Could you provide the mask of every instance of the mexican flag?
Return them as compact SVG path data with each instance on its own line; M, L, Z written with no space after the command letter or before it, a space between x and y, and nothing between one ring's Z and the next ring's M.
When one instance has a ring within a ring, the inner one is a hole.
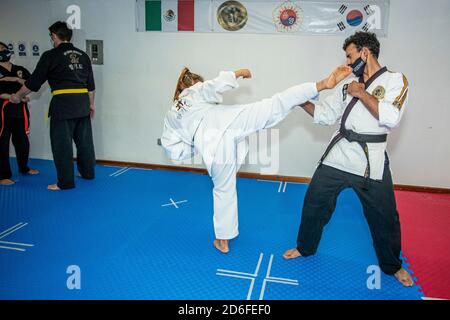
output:
M137 9L138 31L152 31L173 32L184 31L211 32L209 15L211 2L210 0L145 0L137 2Z

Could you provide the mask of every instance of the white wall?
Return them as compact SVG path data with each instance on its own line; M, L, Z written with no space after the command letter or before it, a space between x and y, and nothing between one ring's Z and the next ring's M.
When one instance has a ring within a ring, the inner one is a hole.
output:
M103 39L105 48L105 65L94 67L97 86L97 116L94 122L94 130L97 158L102 159L162 164L171 164L155 142L161 133L163 116L169 105L180 69L185 65L209 78L213 77L221 70L245 67L253 70L254 78L242 84L242 89L226 97L226 103L248 102L266 97L291 85L324 77L333 67L344 62L344 56L341 48L344 38L336 36L299 36L173 33L135 33L135 0L0 0L0 40L39 41L43 47L50 47L47 27L54 21L66 19L66 7L71 4L80 5L82 13L82 30L76 32L74 43L84 50L84 39ZM380 39L382 45L381 62L392 70L401 71L407 76L411 84L410 102L401 126L391 134L389 146L395 183L450 188L450 125L450 107L447 96L450 86L448 51L450 53L450 0L391 0L389 37ZM310 118L301 110L296 110L276 128L280 128L280 175L311 176L317 163L335 127L330 128L313 125ZM44 87L32 102L32 157L52 159L48 135L48 124L44 119L50 97L48 87ZM16 58L14 62L33 68L37 58ZM258 166L246 166L242 170L259 172Z

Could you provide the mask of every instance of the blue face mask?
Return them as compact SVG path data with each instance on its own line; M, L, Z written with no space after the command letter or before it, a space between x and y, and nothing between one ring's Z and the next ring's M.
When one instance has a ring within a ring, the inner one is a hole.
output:
M1 51L0 52L0 62L9 62L12 55L12 52L10 50L6 49L5 49Z
M365 68L366 64L360 56L354 63L349 65L353 70L353 72L356 77L361 77L364 73Z

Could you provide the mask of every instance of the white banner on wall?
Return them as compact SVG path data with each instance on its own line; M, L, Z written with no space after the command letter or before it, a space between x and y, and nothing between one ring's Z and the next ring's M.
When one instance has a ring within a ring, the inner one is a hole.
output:
M347 35L359 31L368 31L373 32L382 37L387 37L390 0L350 1L316 1L312 0L294 1L272 0L150 0L137 0L136 9L136 23L137 31L176 32L182 31L199 32L242 33L287 34L322 35Z

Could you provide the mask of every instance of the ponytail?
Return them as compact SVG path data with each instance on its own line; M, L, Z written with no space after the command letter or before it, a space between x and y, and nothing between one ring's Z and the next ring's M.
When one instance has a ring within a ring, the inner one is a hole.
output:
M178 100L179 96L184 89L189 87L196 83L197 82L203 82L203 78L199 75L194 73L191 73L189 69L186 66L182 71L179 77L174 95L173 100L174 101Z

